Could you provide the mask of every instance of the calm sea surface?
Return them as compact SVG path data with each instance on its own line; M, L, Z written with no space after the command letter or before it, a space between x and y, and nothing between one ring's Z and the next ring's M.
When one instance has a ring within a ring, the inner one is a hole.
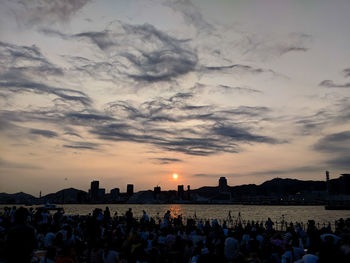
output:
M73 214L86 215L92 212L94 208L100 208L104 210L106 206L108 206L112 215L116 212L120 215L124 215L128 208L132 208L133 213L135 217L142 217L142 210L145 210L150 216L155 218L160 217L161 219L167 210L170 210L172 216L182 215L185 218L194 218L195 214L198 219L213 219L215 218L221 221L227 219L230 212L232 219L236 220L240 211L242 221L243 220L265 221L269 217L274 221L280 222L283 219L288 222L302 222L306 223L310 218L321 224L329 222L333 222L341 218L350 218L350 210L325 210L323 206L264 206L242 205L203 205L173 204L164 205L154 204L150 205L126 204L90 205L78 205L62 205L66 214ZM0 209L1 211L5 205L1 205Z

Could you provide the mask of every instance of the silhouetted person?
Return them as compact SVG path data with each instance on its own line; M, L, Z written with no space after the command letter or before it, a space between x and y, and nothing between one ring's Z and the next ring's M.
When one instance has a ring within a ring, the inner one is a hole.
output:
M108 205L105 209L104 213L104 217L105 221L109 221L111 218L111 216L110 211Z
M128 222L131 222L133 218L132 208L129 208L125 215Z
M26 224L26 221L29 213L27 209L21 207L14 213L14 221L15 225L9 231L6 240L6 262L11 263L31 263L32 254L34 249L37 245L34 228Z

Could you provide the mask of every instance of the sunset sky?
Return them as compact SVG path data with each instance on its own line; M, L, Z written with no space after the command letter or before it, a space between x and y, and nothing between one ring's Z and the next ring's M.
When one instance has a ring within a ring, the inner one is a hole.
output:
M324 170L329 170L333 178L350 170L350 0L284 0L194 0L190 1L146 0L0 0L0 192L12 193L22 191L38 196L40 190L44 194L70 187L87 190L92 180L99 180L106 191L118 186L124 192L127 183L134 183L136 191L150 189L157 185L164 189L175 189L178 184L190 185L195 188L205 185L217 185L219 176L226 176L229 185L258 184L276 177L309 180L325 180ZM177 181L172 178L173 172L178 174Z

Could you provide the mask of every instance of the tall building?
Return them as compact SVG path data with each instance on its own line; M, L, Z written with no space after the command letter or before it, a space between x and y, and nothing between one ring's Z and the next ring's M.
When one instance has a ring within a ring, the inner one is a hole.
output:
M187 185L187 191L186 196L187 200L190 200L191 199L190 190L190 185Z
M178 197L179 199L183 199L184 195L184 185L178 185L178 192L177 190Z
M105 188L99 188L98 191L97 201L102 202L104 201L105 197L105 192L106 194Z
M118 188L113 188L115 189L111 189L110 194L113 199L117 198L118 196L119 198L120 193L120 189Z
M219 182L219 189L220 191L224 191L227 190L228 187L226 178L224 177L220 177Z
M132 196L134 193L134 185L132 184L127 184L127 194L128 196Z
M90 190L89 192L90 196L90 200L93 201L97 201L99 196L99 181L92 181L91 184Z

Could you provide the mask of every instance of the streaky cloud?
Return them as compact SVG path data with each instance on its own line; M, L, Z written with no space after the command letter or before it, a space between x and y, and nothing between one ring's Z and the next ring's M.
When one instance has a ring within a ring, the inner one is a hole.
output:
M81 91L65 88L56 88L45 84L33 82L25 80L21 80L15 81L10 80L8 81L0 81L0 88L14 93L19 92L31 92L39 94L51 94L55 95L64 100L71 101L79 102L86 106L91 106L92 101L86 94Z
M349 154L350 152L350 147L349 149L350 141L350 131L342 131L344 132L335 133L327 135L322 138L314 145L314 149L321 152L328 152L336 154Z
M100 144L96 143L86 142L77 142L69 144L64 144L63 147L66 148L81 150L98 150Z
M223 92L230 91L237 91L239 93L257 94L262 94L263 92L259 90L245 87L235 87L224 85L220 85L218 86L219 90L225 91Z
M35 129L30 129L30 133L36 135L38 135L49 138L58 137L58 134L55 132L49 130Z
M150 158L153 160L158 161L156 162L160 164L164 165L162 164L167 164L179 162L183 162L183 160L176 158L169 158L164 157L160 158Z
M22 163L20 163L8 161L2 158L0 158L0 169L32 169L36 170L38 169L42 169L41 167L34 165Z
M343 73L345 77L350 77L350 68L347 68L343 70Z
M322 81L319 85L319 86L331 88L350 88L350 83L341 84L335 83L331 80L326 80Z

